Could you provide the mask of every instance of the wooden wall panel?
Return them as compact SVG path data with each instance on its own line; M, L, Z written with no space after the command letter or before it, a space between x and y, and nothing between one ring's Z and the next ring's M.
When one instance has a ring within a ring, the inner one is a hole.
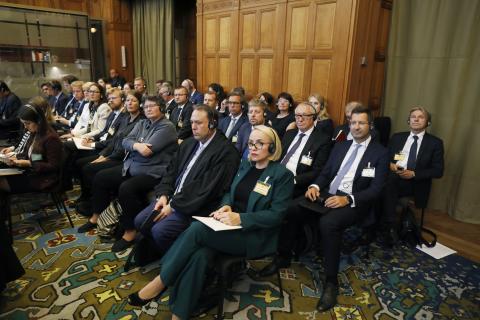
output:
M259 74L258 79L258 91L259 93L267 91L267 92L271 92L273 87L273 59L271 58L260 58L259 61L259 65L258 70Z
M205 52L207 53L211 53L215 52L217 48L216 44L216 40L218 35L216 25L217 27L217 19L213 18L210 18L205 20Z
M125 0L71 0L67 1L61 0L0 0L3 2L30 6L40 8L45 8L57 10L61 10L76 11L88 14L90 18L101 20L105 22L105 41L106 55L105 57L107 69L116 68L126 79L134 79L133 46L132 15L131 1ZM121 55L120 46L126 46L127 58L127 68L122 69L121 64Z
M227 31L231 30L231 17L227 16L228 17L221 17L219 20L219 29L223 32L219 32L219 51L229 51L231 47L230 40L231 42L230 32Z
M289 11L290 11L289 18L287 23L289 23L289 28L288 32L289 36L289 41L287 47L290 50L307 50L307 38L309 33L307 30L308 21L309 13L309 7L310 6L306 5L298 7L296 6L292 6Z
M311 77L309 94L314 93L323 93L324 96L328 91L329 87L330 73L331 63L330 59L325 59L317 58L319 59L314 58L312 62L312 72Z
M218 74L216 58L214 57L208 57L206 58L205 59L205 78L207 83L215 82L215 79L217 79L217 72Z
M263 91L269 91L275 96L282 91L288 91L298 100L306 99L313 92L319 93L327 99L331 116L336 123L344 122L344 104L353 99L380 105L384 79L383 75L390 16L389 12L383 13L385 7L391 6L391 0L197 0L197 25L203 26L202 36L197 39L198 60L197 69L201 75L198 88L205 90L214 73L205 70L207 62L203 55L216 56L215 60L208 62L209 67L219 69L215 81L220 83L228 90L242 84L250 98ZM213 46L211 40L207 40L210 32L215 39L223 38L224 47ZM369 53L367 66L359 66L359 59L366 49ZM206 25L210 19L217 21L215 25L220 27L207 29ZM218 23L223 17L228 17L228 23Z
M334 23L335 19L335 15L336 3L328 3L326 4L316 4L316 15L314 29L314 42L313 49L317 50L324 49L331 49L333 44Z

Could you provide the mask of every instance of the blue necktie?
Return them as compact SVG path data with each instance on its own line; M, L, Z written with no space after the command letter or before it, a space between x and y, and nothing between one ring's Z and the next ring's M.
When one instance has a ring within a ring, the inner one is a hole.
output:
M409 154L407 162L407 169L410 170L411 170L415 169L416 163L417 152L417 148L418 144L417 145L418 137L417 135L413 135L414 142L412 144L410 148Z
M344 166L339 170L336 177L332 183L331 183L329 191L330 194L335 195L339 187L342 180L349 170L356 158L360 144L356 144L354 149Z
M283 159L282 158L281 164L286 165L290 159L299 147L303 138L305 135L305 133L301 133L299 136L299 138L297 141L287 153Z

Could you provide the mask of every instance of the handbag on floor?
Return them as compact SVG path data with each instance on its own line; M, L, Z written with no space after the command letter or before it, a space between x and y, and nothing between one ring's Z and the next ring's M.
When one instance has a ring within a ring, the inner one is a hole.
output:
M119 218L122 213L122 209L118 201L118 199L114 199L106 209L101 213L97 222L97 235L103 240L110 240L114 239L118 228L119 230Z

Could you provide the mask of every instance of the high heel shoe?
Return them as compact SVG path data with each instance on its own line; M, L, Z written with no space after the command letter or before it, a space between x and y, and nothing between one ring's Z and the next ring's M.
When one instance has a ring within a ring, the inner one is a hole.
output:
M154 297L149 299L145 299L145 300L139 297L138 291L129 295L128 298L128 303L133 306L137 306L140 307L145 305L152 301L156 300L166 291L167 287L165 287L159 294Z

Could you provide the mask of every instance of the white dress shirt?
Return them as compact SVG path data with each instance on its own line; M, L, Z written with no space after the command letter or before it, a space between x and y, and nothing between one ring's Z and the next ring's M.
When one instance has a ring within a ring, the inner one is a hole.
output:
M397 161L396 165L400 167L407 168L407 164L409 156L411 145L412 145L414 141L413 136L415 135L418 137L417 144L417 148L416 155L417 155L424 137L425 133L425 131L421 131L423 132L416 134L411 132L404 145L402 151L398 151L403 155L403 159Z
M300 157L305 146L310 136L314 129L313 125L312 128L311 128L305 132L302 132L299 130L296 136L293 140L288 149L286 153L287 154L295 143L297 142L300 137L300 134L305 134L305 136L303 137L299 146L295 152L290 158L285 167L289 170L296 176L296 171L299 161L301 160Z

